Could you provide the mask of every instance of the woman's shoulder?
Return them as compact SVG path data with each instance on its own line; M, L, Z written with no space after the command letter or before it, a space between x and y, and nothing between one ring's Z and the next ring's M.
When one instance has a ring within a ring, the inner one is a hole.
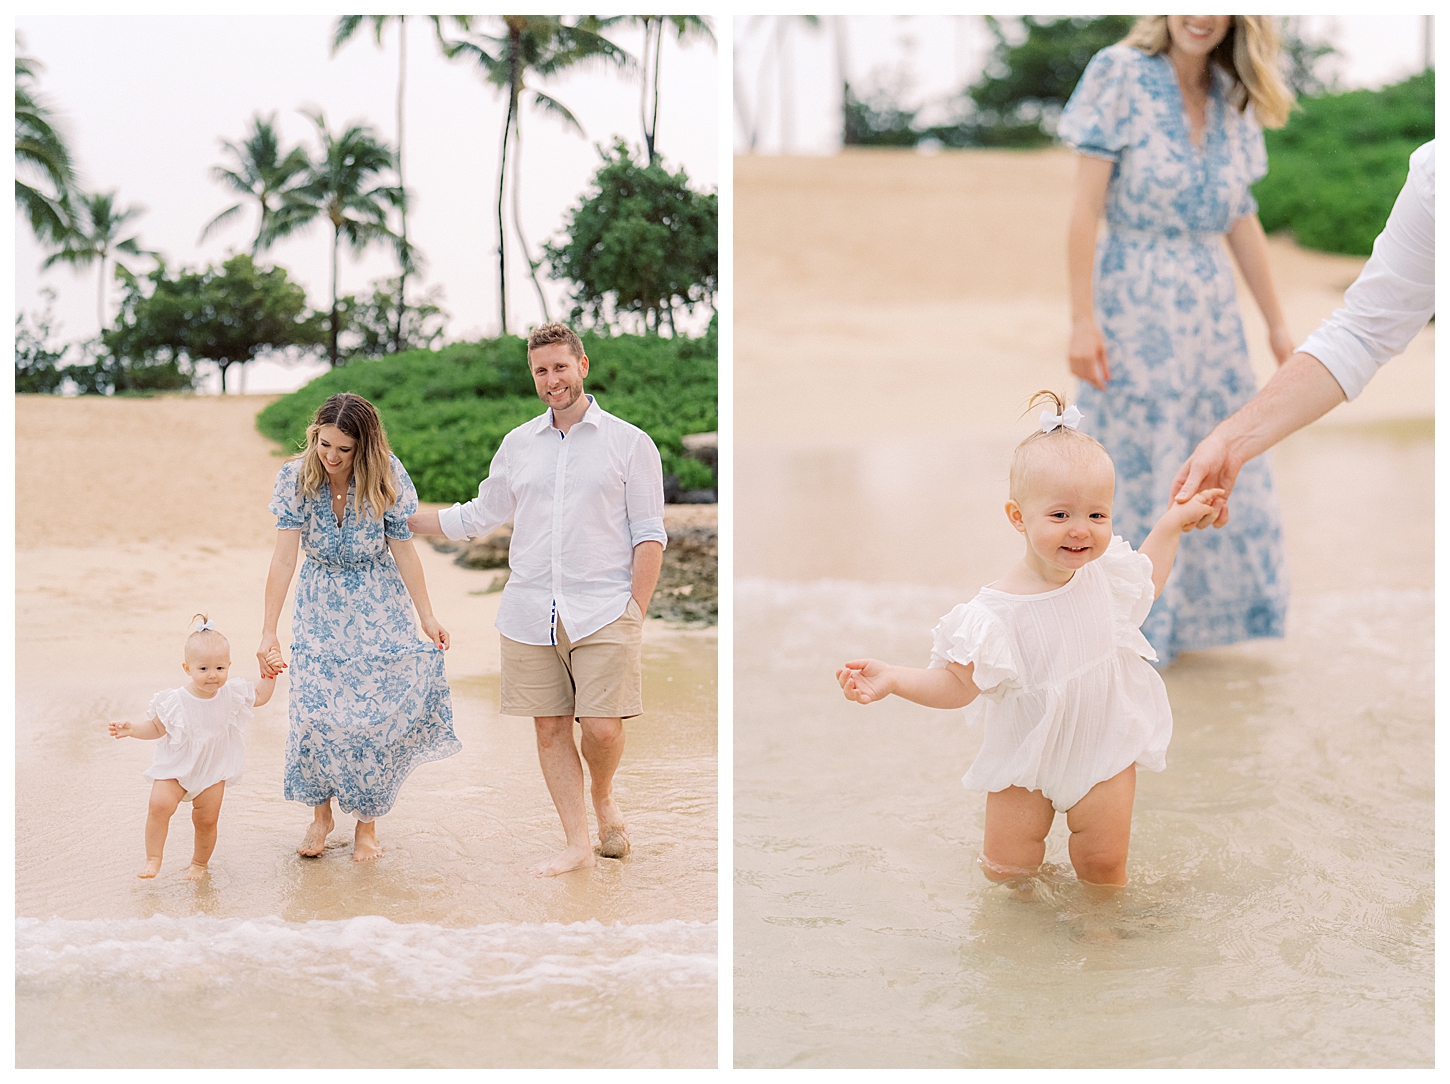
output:
M287 460L283 463L278 472L277 477L278 482L289 481L295 481L301 468L301 459L293 457Z
M1103 74L1114 72L1131 73L1149 69L1155 60L1137 47L1119 42L1099 50L1090 61L1087 70Z

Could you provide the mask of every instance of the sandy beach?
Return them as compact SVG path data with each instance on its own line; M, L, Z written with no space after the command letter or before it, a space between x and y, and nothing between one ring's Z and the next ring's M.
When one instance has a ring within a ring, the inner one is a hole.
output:
M107 719L140 717L154 691L182 684L181 648L192 612L206 611L230 639L241 674L254 674L262 591L276 529L266 510L281 453L252 426L267 397L26 398L17 399L17 838L17 1063L22 1066L714 1066L716 1039L716 631L648 624L645 633L646 715L631 723L616 790L632 825L635 853L589 872L540 881L526 870L563 843L538 767L529 723L497 714L498 650L494 572L464 570L426 544L418 545L435 611L455 641L447 661L461 755L419 768L380 827L385 859L369 866L351 863L351 819L344 817L320 860L302 860L292 852L310 812L280 795L288 700L285 678L249 728L247 776L226 794L211 875L196 886L182 881L192 833L184 813L174 818L161 877L138 882L150 746L105 737ZM278 629L288 650L290 614Z
M1061 817L1047 843L1051 873L1032 902L1002 896L975 869L984 801L958 783L981 741L959 716L892 701L864 709L841 698L833 668L865 655L925 666L935 620L1019 559L1022 545L1001 514L1011 450L1033 425L1019 416L1038 388L1070 392L1065 246L1074 156L1050 152L856 152L823 159L737 158L735 200L735 1061L742 1067L1426 1067L1433 1064L1433 326L1359 397L1270 452L1283 518L1291 596L1288 637L1186 654L1164 672L1176 723L1167 772L1139 774L1128 892L1108 917L1082 896L1071 875ZM1271 237L1270 266L1293 333L1301 339L1332 311L1364 261L1305 251ZM1239 307L1259 380L1273 369L1262 322L1241 282Z

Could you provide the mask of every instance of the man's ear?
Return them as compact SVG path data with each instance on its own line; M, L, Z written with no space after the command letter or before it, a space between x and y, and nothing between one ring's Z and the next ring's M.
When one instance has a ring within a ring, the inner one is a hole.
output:
M1025 523L1023 511L1015 500L1010 499L1005 503L1004 510L1009 522L1019 533L1025 533Z
M587 377L589 368L589 360L587 355L581 354L579 358L579 362L581 377Z

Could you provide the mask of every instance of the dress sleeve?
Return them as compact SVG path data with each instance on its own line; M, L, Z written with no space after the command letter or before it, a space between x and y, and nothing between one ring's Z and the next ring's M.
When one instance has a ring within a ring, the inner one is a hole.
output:
M944 668L950 663L973 666L973 682L985 693L1000 692L1017 685L1018 675L1006 630L995 616L979 606L960 604L940 620L933 631L933 644L929 668Z
M1108 583L1115 644L1127 648L1151 661L1157 661L1156 653L1141 631L1141 626L1152 608L1155 598L1155 586L1152 578L1153 566L1150 558L1133 550L1128 541L1114 535L1107 549L1097 562Z
M294 460L284 464L277 476L272 500L268 510L277 518L277 530L300 530L304 525L302 499L298 489L298 463Z
M148 718L158 718L165 727L167 739L173 744L180 745L186 741L186 728L179 690L171 689L156 693L148 706Z
M243 730L254 716L253 706L255 701L255 684L248 680L233 678L226 685L232 696L230 722Z
M413 535L407 524L407 518L417 512L419 502L415 488L409 476L397 456L390 456L393 475L393 479L398 495L392 507L384 515L384 531L387 538L400 541L412 539Z
M1258 204L1249 187L1266 176L1268 169L1267 151L1263 131L1254 116L1252 106L1240 115L1233 106L1224 106L1235 115L1240 147L1239 160L1242 171L1242 193L1231 219L1233 221L1257 212Z
M1099 51L1089 63L1058 121L1057 136L1080 154L1117 161L1130 142L1133 114L1131 57L1115 47Z

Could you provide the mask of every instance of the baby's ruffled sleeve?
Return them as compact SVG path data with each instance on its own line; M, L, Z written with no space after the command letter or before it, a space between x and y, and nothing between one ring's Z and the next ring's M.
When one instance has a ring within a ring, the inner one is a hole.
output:
M960 604L940 620L933 631L933 644L929 668L944 668L950 663L973 666L973 681L984 694L999 694L1017 683L1018 671L1013 659L1010 641L1006 630L995 616L978 606Z
M277 530L300 530L304 525L301 495L298 490L298 461L294 460L284 464L277 476L272 500L268 510L277 518Z
M255 701L255 684L245 679L235 678L228 681L226 687L232 695L230 721L243 731L254 716L253 706Z
M1127 541L1115 535L1103 555L1096 561L1107 580L1110 595L1115 644L1132 650L1150 661L1157 661L1157 654L1139 629L1154 604L1156 590L1153 581L1153 567L1150 557L1133 550Z
M1133 109L1131 85L1133 57L1117 47L1111 47L1097 53L1089 63L1058 121L1057 136L1080 154L1117 161L1123 150L1131 142Z
M171 743L178 745L184 743L187 739L185 720L178 689L160 691L154 695L148 708L148 718L158 718L166 729L166 734Z
M413 535L406 522L409 517L417 512L419 502L415 487L406 471L397 457L392 455L393 482L398 494L393 506L384 515L384 530L387 538L401 541L411 539Z

